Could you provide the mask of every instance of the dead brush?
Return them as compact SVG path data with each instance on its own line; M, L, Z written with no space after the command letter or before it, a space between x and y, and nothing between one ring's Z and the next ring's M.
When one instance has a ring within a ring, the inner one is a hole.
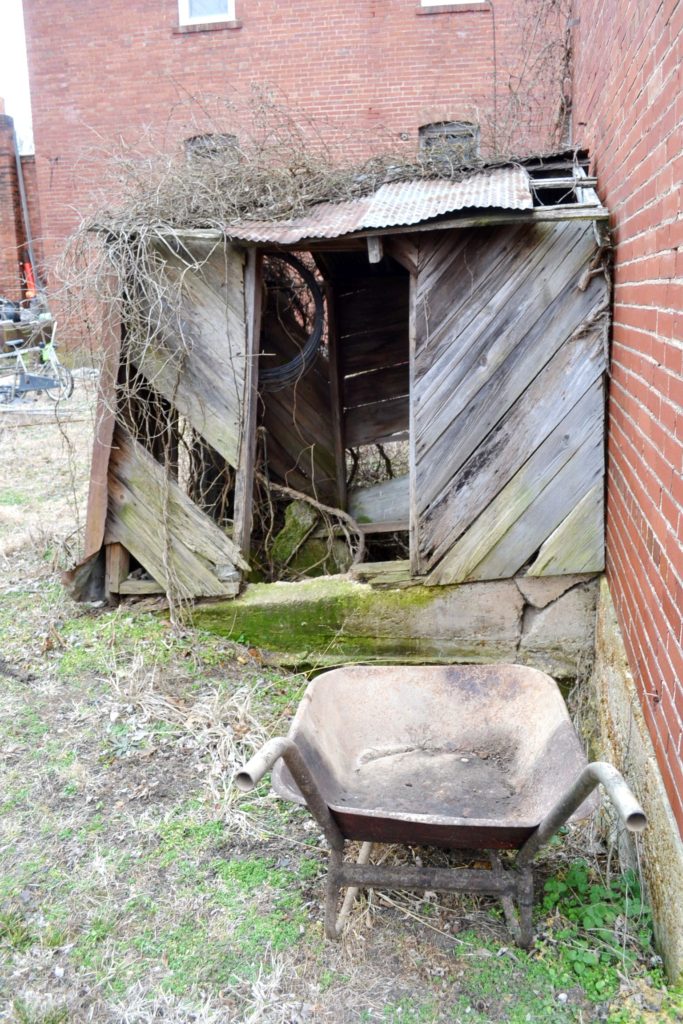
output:
M177 742L186 744L189 739L199 758L209 763L205 778L215 802L229 805L235 799L232 780L243 764L267 739L267 732L252 710L259 683L245 683L229 693L211 685L193 699L173 697L162 689L160 666L146 669L142 656L137 654L129 668L115 672L112 678L112 692L115 698L109 711L118 714L122 706L129 716L134 716L136 726L169 725Z

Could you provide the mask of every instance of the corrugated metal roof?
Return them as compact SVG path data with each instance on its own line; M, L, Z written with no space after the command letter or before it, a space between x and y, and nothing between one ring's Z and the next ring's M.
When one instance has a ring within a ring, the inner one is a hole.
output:
M478 172L461 181L427 180L387 183L370 196L336 203L325 203L314 206L306 215L286 221L252 221L235 225L226 225L225 232L228 237L243 241L292 244L305 239L334 238L352 233L391 227L409 226L431 220L441 215L468 208L488 209L529 210L534 207L527 171L522 167L516 166Z

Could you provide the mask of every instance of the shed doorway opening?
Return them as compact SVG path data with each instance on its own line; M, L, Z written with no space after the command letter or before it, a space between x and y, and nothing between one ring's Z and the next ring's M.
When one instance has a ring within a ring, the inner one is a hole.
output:
M370 264L365 242L354 251L266 252L262 261L256 509L251 555L260 579L296 578L348 570L351 553L340 540L338 524L315 516L315 505L297 505L295 491L327 506L349 512L364 534L364 563L409 558L409 273L388 254ZM324 296L323 323L319 324L320 296ZM290 491L269 490L264 481Z

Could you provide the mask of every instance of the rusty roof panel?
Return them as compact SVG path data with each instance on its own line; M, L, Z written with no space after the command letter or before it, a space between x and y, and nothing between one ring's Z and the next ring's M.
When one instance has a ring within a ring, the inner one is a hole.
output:
M352 233L392 227L409 226L428 221L445 214L468 208L486 209L529 210L534 208L528 173L522 166L515 166L478 172L459 182L440 180L421 180L383 184L373 195L338 203L324 203L313 206L306 215L286 221L257 221L225 226L226 235L234 239L262 243L293 244L305 239L334 238Z

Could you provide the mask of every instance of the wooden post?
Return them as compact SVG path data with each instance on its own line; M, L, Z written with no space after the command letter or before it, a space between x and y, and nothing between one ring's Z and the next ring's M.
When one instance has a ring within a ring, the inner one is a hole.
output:
M368 236L367 239L368 259L371 264L380 263L384 255L383 250L382 238L379 236Z
M257 406L258 398L258 359L260 343L261 313L261 273L262 255L255 247L247 250L247 258L244 281L246 325L245 381L241 420L241 430L235 492L234 521L234 541L248 561L253 517L253 482L256 447Z
M328 322L328 343L330 386L331 412L339 507L344 510L347 506L345 445L345 428L344 424L342 382L340 367L336 315L332 285L328 282L325 288Z
M107 475L118 400L117 389L120 361L122 324L111 312L103 324L103 340L102 349L103 359L100 377L87 507L84 552L85 559L100 551L104 538L107 510L108 492Z
M415 432L415 369L417 276L411 273L409 284L409 363L410 367L409 424L409 542L411 575L419 575L421 569L418 546L419 533L418 528L418 506L416 492L416 455Z
M105 548L105 594L107 599L111 599L112 595L117 595L120 591L121 583L129 576L130 556L126 548L121 543L108 543Z

